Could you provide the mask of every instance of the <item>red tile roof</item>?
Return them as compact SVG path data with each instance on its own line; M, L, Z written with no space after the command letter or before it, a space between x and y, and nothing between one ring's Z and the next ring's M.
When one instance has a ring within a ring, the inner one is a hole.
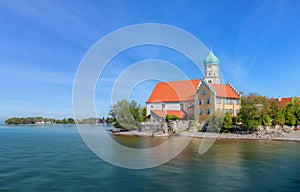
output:
M179 117L180 118L184 118L185 115L182 111L178 110L168 110L166 111L167 115L174 115ZM156 114L156 115L162 118L166 117L165 116L164 111L162 110L152 110L150 111Z
M294 97L289 97L291 98L283 98L277 99L279 98L275 99L273 100L276 100L279 104L280 106L284 107L285 106L290 102L292 102L293 98Z
M237 99L241 97L228 85L226 84L210 84L210 85L216 93L217 98L218 97L229 98L233 98Z
M196 79L194 80L188 80L169 82L161 82L156 85L152 93L146 103L157 102L175 102L186 101L190 101L194 99L193 95L195 94L197 88L200 81L200 79Z

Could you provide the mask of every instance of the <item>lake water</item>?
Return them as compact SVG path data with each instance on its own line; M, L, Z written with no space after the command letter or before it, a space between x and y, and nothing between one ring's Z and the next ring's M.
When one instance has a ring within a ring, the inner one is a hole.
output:
M81 138L74 125L38 126L27 126L0 126L0 191L103 191L232 191L300 191L300 142L286 141L242 141L218 140L208 152L202 155L197 154L201 139L193 139L189 145L179 156L167 163L151 169L135 170L120 168L112 165L100 159L90 151ZM115 137L118 141L137 148L156 145L162 142L164 138L140 137Z

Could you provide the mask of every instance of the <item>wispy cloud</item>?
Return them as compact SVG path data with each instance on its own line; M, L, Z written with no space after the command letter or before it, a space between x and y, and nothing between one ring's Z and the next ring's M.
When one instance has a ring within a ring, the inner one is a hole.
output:
M15 82L19 80L26 81L55 84L66 84L70 85L73 84L73 76L75 76L71 73L51 70L39 69L35 67L31 67L28 63L22 61L10 59L11 58L0 57L0 72L1 76L0 79L4 80L4 76L5 77L13 78Z
M94 20L85 17L86 12L91 10L93 6L91 4L87 4L81 3L83 6L73 6L73 4L61 4L60 1L28 1L17 0L13 1L1 1L0 3L10 9L23 16L28 18L32 21L43 27L47 28L65 39L68 39L72 44L74 43L85 47L91 45L86 43L91 41L90 36L101 33L97 27L101 20L101 15L98 14L97 21L98 19L97 25ZM53 19L54 16L61 19ZM80 3L80 2L76 2L76 4ZM89 5L88 7L85 5Z
M259 58L265 54L271 40L273 40L273 36L280 27L284 22L286 13L285 2L281 1L263 1L260 5L256 7L252 12L250 12L243 22L242 26L238 29L239 31L237 39L234 48L233 52L221 55L223 66L222 70L229 76L227 78L239 85L245 85L249 80L254 78L251 74L257 69L259 71Z

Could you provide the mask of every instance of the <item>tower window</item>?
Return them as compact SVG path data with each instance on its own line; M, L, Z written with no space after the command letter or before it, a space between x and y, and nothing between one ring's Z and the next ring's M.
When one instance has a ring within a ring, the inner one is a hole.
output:
M202 115L202 110L200 109L199 111L199 115Z
M210 104L210 98L207 98L206 100L206 104Z
M210 109L207 109L206 112L208 114L210 114Z
M206 90L202 90L202 95L206 95Z
M211 74L210 72L208 76L211 76Z
M202 105L202 99L199 99L198 104L201 105Z

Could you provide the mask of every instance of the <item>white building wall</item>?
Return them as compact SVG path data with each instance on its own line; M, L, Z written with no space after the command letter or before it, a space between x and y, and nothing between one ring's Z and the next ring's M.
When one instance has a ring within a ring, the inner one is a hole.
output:
M165 106L166 110L180 110L180 104L178 103L166 103Z
M146 107L147 109L147 116L151 114L151 110L162 110L162 103L148 103Z
M147 116L151 114L151 110L163 110L163 104L165 104L165 109L168 110L180 110L180 103L149 103L146 105L147 111Z

